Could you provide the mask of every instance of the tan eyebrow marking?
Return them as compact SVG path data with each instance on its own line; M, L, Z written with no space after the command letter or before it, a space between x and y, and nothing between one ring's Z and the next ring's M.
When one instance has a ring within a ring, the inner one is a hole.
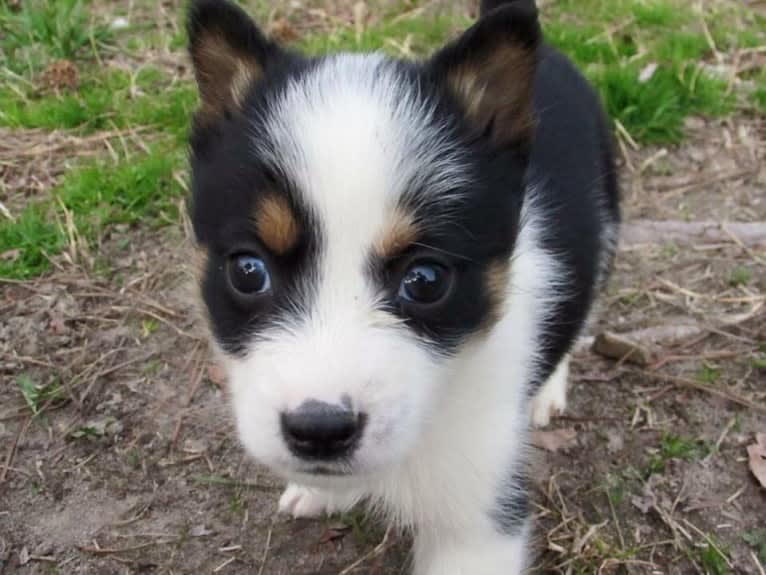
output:
M417 240L419 232L414 216L400 208L396 208L386 222L384 228L374 242L373 247L375 255L382 258L390 258L398 255Z
M300 228L288 200L282 196L270 195L258 203L254 216L255 228L259 238L266 246L270 250L278 255L283 255L289 252L298 242L300 235Z

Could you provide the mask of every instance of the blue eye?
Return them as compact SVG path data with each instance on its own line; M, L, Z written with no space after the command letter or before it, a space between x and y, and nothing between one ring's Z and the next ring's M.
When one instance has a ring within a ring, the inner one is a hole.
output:
M265 262L259 257L249 254L241 254L232 257L229 261L228 270L229 281L232 287L238 292L245 295L254 295L266 293L271 289L271 279Z
M440 264L429 262L427 263L417 263L408 268L401 282L398 294L400 298L412 303L421 304L430 304L438 302L446 295L451 283L451 275L449 269Z

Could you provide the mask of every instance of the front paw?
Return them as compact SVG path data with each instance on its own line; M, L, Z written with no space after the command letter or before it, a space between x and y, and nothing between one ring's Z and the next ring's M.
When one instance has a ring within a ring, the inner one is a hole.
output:
M326 515L347 511L362 499L362 494L353 490L342 494L337 493L327 490L308 487L290 482L280 498L278 508L279 513L290 515L295 518L315 518Z

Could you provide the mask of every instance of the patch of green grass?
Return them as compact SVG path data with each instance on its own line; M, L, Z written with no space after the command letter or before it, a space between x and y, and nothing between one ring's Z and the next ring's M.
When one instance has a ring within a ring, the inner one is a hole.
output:
M47 384L36 384L29 374L22 373L16 378L15 382L27 405L35 416L39 415L45 407L62 398L63 392L58 380L54 380Z
M364 52L382 51L394 56L423 56L429 54L447 40L455 32L467 26L469 22L441 16L421 19L410 18L399 20L392 19L366 29L359 34L351 27L342 27L328 34L313 34L299 40L296 45L300 50L312 55L344 51Z
M125 71L111 70L105 73L85 77L76 91L57 94L41 94L28 86L0 87L0 125L16 128L77 129L84 133L105 129L140 126L153 126L166 134L176 136L179 142L185 137L190 116L198 100L192 85L170 85L157 70L148 69L139 72L134 79Z
M766 86L763 87L760 87L755 90L753 94L753 99L756 105L766 114Z
M173 172L182 166L183 156L180 152L168 154L157 149L132 161L124 161L116 165L102 161L72 169L52 192L52 201L29 204L15 221L0 220L0 253L12 253L12 257L0 259L0 277L24 278L39 274L49 267L48 257L61 251L68 245L62 210L66 209L70 213L78 235L94 246L114 224L162 225L166 221L174 221L175 199L180 195L180 187L173 177Z
M660 454L663 459L683 459L688 461L692 461L704 458L710 453L710 446L704 441L697 439L684 438L670 434L666 434L661 438L660 447Z
M714 546L709 541L707 545L702 547L698 552L698 558L706 575L727 575L730 573L726 559L719 550Z
M367 514L364 509L358 506L348 511L328 518L327 519L328 526L339 524L343 526L347 526L356 540L366 545L370 545L380 541L383 536L384 532L381 524L375 520L374 515Z
M743 18L744 10L723 17L713 11L697 16L686 4L675 0L560 0L544 11L543 24L547 40L571 58L597 87L612 118L618 120L637 141L645 143L677 142L682 138L684 119L690 115L722 116L733 110L735 99L726 94L726 82L711 76L700 64L706 60L712 60L713 51L701 28L700 19L704 17L709 27L736 19L743 20L745 25L738 28L735 44L740 47L746 44L762 45L766 38L759 23ZM641 82L641 73L651 65L658 66L650 78ZM723 29L730 33L733 27L727 24Z
M750 282L752 278L752 274L751 270L745 267L740 266L734 269L731 273L729 279L729 284L734 287L746 285Z
M613 508L617 508L623 503L625 496L625 483L621 477L612 475L611 474L607 476L604 486L608 501Z
M0 253L5 253L6 257L0 258L0 277L25 278L37 275L48 268L48 255L57 253L65 246L65 238L60 228L47 217L47 205L29 204L13 223L5 219L0 220Z
M752 366L756 369L762 370L766 370L766 358L762 357L754 357L751 361Z
M144 375L149 376L153 376L157 375L160 371L162 366L158 359L151 359L144 365L143 370Z
M679 459L689 461L694 461L702 459L711 453L711 446L706 442L702 440L690 438L686 438L666 433L661 438L659 448L651 452L643 477L645 479L654 474L663 474L668 461L674 459Z
M141 323L141 337L145 339L157 330L159 326L159 322L153 319L143 319Z
M709 384L714 384L720 379L721 375L721 371L707 364L701 365L696 374L696 379L701 382Z
M649 460L644 474L642 479L646 479L655 474L660 474L664 473L666 464L665 460L661 457L657 455L652 455Z
M641 70L635 65L608 67L591 74L591 78L600 91L607 111L612 118L619 121L634 138L645 143L679 142L683 135L683 123L685 118L692 114L715 116L722 115L732 109L733 99L725 96L725 83L708 76L695 67L687 66L681 70L671 65L660 65L649 79L644 81L640 78Z
M239 492L234 492L229 499L227 508L230 514L236 516L240 516L244 514L245 507Z
M95 50L97 46L111 40L111 33L107 27L94 24L89 3L82 0L21 0L19 9L15 10L7 0L3 0L0 4L0 30L3 36L2 58L4 64L17 71L36 67L40 62L42 53L49 58L75 59L85 48Z

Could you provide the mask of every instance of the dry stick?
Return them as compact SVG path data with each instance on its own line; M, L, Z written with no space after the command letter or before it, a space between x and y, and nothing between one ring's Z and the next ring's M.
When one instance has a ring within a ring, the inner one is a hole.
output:
M725 172L712 177L706 174L680 185L657 185L656 191L672 196L681 195L689 192L701 187L714 184L756 175L758 170L752 168L746 168Z
M646 371L642 371L641 374L645 376L658 381L670 383L678 386L690 388L710 394L749 408L764 414L766 414L766 407L734 393L713 387L690 379Z
M733 568L733 565L728 555L723 552L707 534L702 531L689 521L685 518L682 518L683 521L699 535L705 539L708 544L718 553L720 557L723 557L729 568Z
M754 563L757 567L759 570L760 575L766 575L766 571L757 556L754 551L750 551L750 555Z
M765 260L753 252L750 248L746 246L740 238L731 230L729 224L723 223L721 227L723 232L728 236L739 246L741 250L753 260L761 264L766 264Z
M766 245L766 222L739 222L725 223L713 221L687 222L672 220L665 221L645 220L636 220L624 224L621 229L621 241L623 246L646 244L659 244L668 242L687 243L695 243L702 240L719 243L724 242L733 242L739 245ZM734 241L735 236L739 242Z
M82 552L97 555L107 555L125 553L144 549L155 546L168 544L177 541L177 537L172 539L149 542L124 548L108 548L92 547L78 546L78 549Z
M261 562L261 565L257 574L257 575L261 575L263 574L268 557L272 535L272 527L270 527L268 532L263 555Z
M11 467L20 438L27 430L31 424L33 418L31 415L24 424L20 427L8 452L3 467L2 472L0 472L0 485L4 482Z

